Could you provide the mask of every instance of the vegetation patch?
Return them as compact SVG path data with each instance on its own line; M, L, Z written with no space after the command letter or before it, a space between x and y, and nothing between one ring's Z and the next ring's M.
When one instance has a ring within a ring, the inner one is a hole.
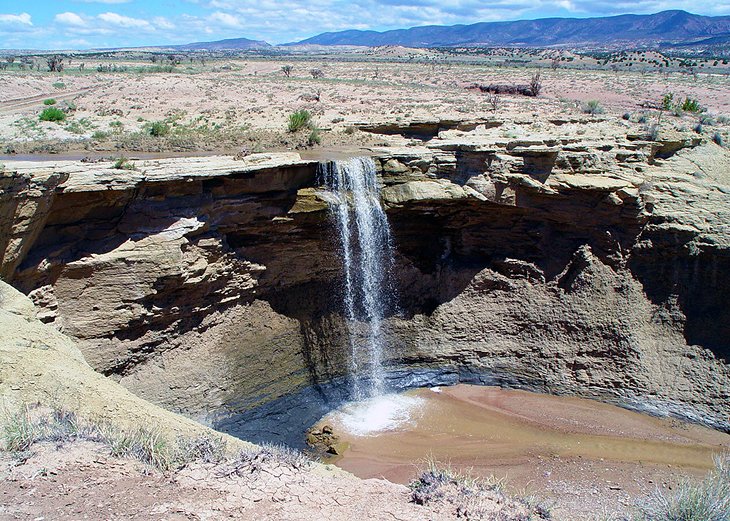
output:
M644 502L639 505L634 521L730 521L730 452L715 457L715 468L701 483L694 483L684 480L674 491L667 491L658 489Z
M582 111L587 114L594 115L601 114L605 112L602 106L599 101L595 100L591 100L587 102L582 106Z
M166 122L162 121L157 121L149 124L147 128L150 136L157 137L162 137L167 136L170 132L170 126Z
M135 164L131 162L128 158L120 157L115 162L112 167L114 169L118 169L125 170L134 171L138 170Z
M39 118L41 121L60 122L66 120L66 113L62 110L58 108L54 107L49 107L40 112Z
M697 99L688 96L683 99L685 100L680 101L676 99L674 93L670 92L663 96L660 105L661 109L672 113L677 116L682 116L685 112L698 114L696 113L706 112L706 108L701 105Z
M469 520L498 519L506 521L529 520L550 520L552 517L549 509L531 497L511 497L505 494L500 481L492 479L480 479L457 473L450 468L441 466L436 461L428 460L426 470L408 485L411 490L411 501L420 505L426 505L438 503L448 505L455 513L457 517Z
M282 445L263 444L242 450L237 457L225 465L220 469L219 474L223 476L245 476L258 473L266 469L279 467L297 470L305 469L312 465L312 460L301 452Z
M73 134L81 135L86 133L95 127L88 118L81 118L81 119L69 121L64 128L69 132Z
M39 443L48 442L59 444L82 440L96 442L105 445L112 456L135 459L156 469L164 471L182 468L194 462L217 463L223 460L226 448L223 438L200 437L194 438L180 437L172 443L157 430L153 429L124 430L105 422L95 423L83 420L74 413L63 409L49 409L37 406L24 408L14 412L5 412L0 419L2 426L0 433L3 450L13 454L22 460L28 458L34 445Z
M289 115L288 126L289 132L296 132L303 129L312 128L312 117L311 113L307 110L301 109Z

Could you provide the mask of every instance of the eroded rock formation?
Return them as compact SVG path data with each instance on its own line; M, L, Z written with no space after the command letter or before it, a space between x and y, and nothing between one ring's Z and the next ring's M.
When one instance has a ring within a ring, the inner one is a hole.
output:
M717 145L669 135L652 142L630 134L607 140L562 132L562 138L500 139L472 134L434 138L425 146L372 150L383 180L383 198L396 239L400 312L387 321L392 343L390 364L400 367L454 367L473 378L559 393L573 393L682 416L728 430L730 309L725 297L730 289L730 154ZM140 396L189 415L214 421L309 385L326 382L345 373L347 352L339 301L341 270L326 204L317 188L317 164L292 154L256 154L238 162L223 157L138 162L139 171L117 171L105 165L8 163L0 197L0 249L2 277L35 300L40 318L78 339L88 362Z

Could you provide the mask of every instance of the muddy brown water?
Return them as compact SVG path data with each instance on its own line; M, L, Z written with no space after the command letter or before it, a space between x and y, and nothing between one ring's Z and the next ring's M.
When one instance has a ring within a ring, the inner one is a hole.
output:
M395 430L369 435L350 434L335 412L327 416L317 425L330 424L348 449L331 462L362 478L383 477L391 481L407 484L430 459L471 475L490 476L505 480L514 490L525 490L553 498L560 510L576 519L593 519L587 512L620 510L630 504L634 497L651 492L656 487L671 488L684 478L699 478L713 467L713 455L730 450L730 435L677 420L649 416L592 400L548 395L489 387L459 385L432 390L418 389L405 393L421 399L421 404L412 415L411 420Z

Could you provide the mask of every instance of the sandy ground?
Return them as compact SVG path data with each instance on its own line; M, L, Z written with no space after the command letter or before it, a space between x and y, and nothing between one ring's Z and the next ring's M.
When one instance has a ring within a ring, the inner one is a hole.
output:
M294 60L291 78L280 72L285 60L229 60L231 62L179 67L174 73L132 73L133 68L145 65L130 63L129 73L96 73L92 62L84 73L70 69L62 74L21 71L0 71L0 139L11 142L45 139L88 139L96 132L107 132L111 141L121 134L143 130L150 122L163 120L180 129L201 134L220 128L236 131L270 131L285 133L288 115L303 107L312 112L319 127L339 136L340 141L353 142L357 140L344 132L352 123L380 121L399 122L427 119L465 119L481 117L516 118L582 114L582 103L598 99L608 115L619 116L625 111L638 112L643 101L658 102L665 93L673 92L676 99L695 98L713 114L730 114L730 78L724 74L703 72L697 75L653 72L540 69L543 88L540 97L503 96L498 109L494 112L485 95L467 87L476 83L526 83L537 69L457 63L395 63L372 61L353 62ZM72 102L76 109L64 123L38 122L44 99L51 98L63 107ZM314 80L308 71L321 69L325 77ZM690 126L697 116L687 115L686 124ZM268 148L276 144L270 139L262 141ZM319 102L307 98L317 93Z
M106 447L94 442L79 441L60 445L46 444L36 445L30 458L22 464L6 453L0 453L0 520L98 520L129 519L174 521L235 519L246 520L410 520L415 521L457 519L453 505L438 502L424 506L411 502L408 487L376 479L361 480L338 471L324 468L297 469L285 464L269 463L237 473L232 465L224 464L194 464L182 470L163 474L144 467L134 461L110 457ZM494 503L495 512L504 509L504 505Z
M544 395L496 388L460 385L441 389L439 393L424 389L406 393L421 400L408 423L396 431L367 435L352 435L336 413L323 419L349 447L335 464L363 478L382 477L402 484L414 479L419 462L432 459L473 475L504 479L510 491L534 493L551 501L558 519L597 519L604 513L627 513L636 500L657 488L671 489L683 478L700 478L713 466L712 455L730 450L730 435L675 420L655 418L591 400Z

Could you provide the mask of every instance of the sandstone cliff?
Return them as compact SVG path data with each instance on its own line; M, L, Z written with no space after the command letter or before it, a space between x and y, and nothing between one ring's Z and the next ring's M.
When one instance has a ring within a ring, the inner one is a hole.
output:
M728 350L730 311L725 296L730 288L730 154L719 146L675 133L654 140L625 132L609 139L579 125L566 125L530 140L502 139L498 134L449 131L421 146L372 150L383 179L383 197L397 246L399 312L388 320L393 367L448 367L458 378L591 396L631 406L682 416L727 430L730 381ZM142 397L169 408L214 423L307 386L327 382L345 373L347 355L340 306L340 263L325 201L317 187L317 164L293 154L257 154L238 161L221 157L137 162L138 171L116 171L107 164L9 162L0 184L0 274L37 303L40 319L76 338L90 364Z

